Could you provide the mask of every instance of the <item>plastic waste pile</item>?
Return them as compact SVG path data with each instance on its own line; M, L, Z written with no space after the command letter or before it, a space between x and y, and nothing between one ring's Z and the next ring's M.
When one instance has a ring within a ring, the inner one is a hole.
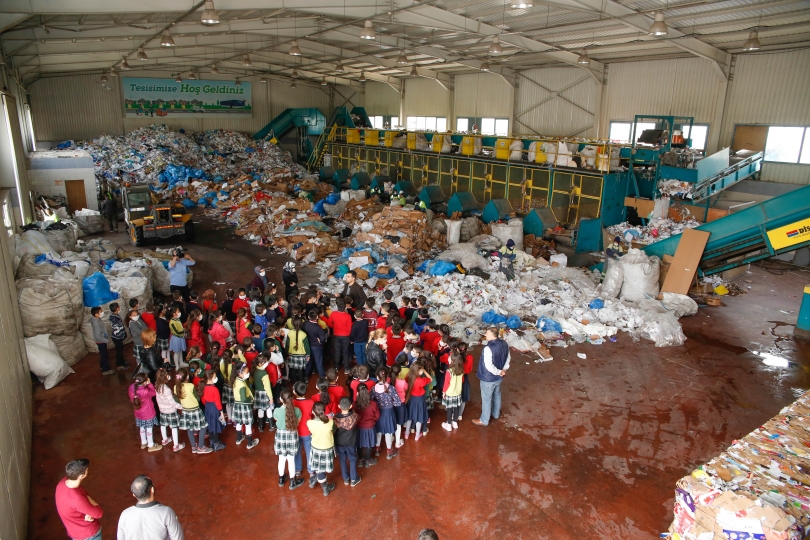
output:
M647 225L632 226L628 222L624 222L608 227L607 230L611 237L620 236L626 243L638 245L648 245L675 235L682 233L684 229L697 227L702 224L690 216L683 221L678 221L668 218L657 218L649 220Z
M810 483L806 465L810 457L808 428L810 424L810 393L809 391L759 428L737 441L724 452L677 482L675 493L674 519L669 528L669 538L760 538L784 540L797 540L805 537L804 532L810 525L810 503L804 486Z
M412 277L406 266L396 270L389 254L385 266L395 269L394 276L382 283L377 273L369 273L367 278L359 271L358 278L374 291L368 291L369 297L379 295L384 288L393 292L396 299L425 295L431 307L431 315L440 324L449 324L454 335L466 336L472 341L482 339L485 326L500 324L521 332L512 334L510 345L520 350L537 352L542 358L545 346L565 347L574 343L602 344L606 340L615 341L618 330L628 331L634 339L649 339L659 346L681 345L686 340L677 318L695 314L698 308L694 301L683 295L667 295L660 301L642 295L640 301L604 296L599 283L602 275L584 269L549 266L547 261L534 258L519 251L515 266L518 273L515 280L509 281L499 269L499 261L479 255L477 244L458 244L446 252L454 251L463 256L481 257L483 263L475 273L461 274L455 262L439 259L426 261L417 267ZM350 264L332 264L322 266L321 279L327 288L339 293L343 286L340 280L349 269L378 271L386 256L371 245L365 249L342 253ZM627 285L628 294L638 295L637 289L657 293L657 271L654 276L656 291L650 290L648 282L619 284L619 289ZM642 254L637 264L657 265ZM365 265L366 260L356 260L367 256L370 267Z
M695 183L687 182L671 179L660 179L658 185L659 192L662 196L673 197L684 199L692 199L695 186Z

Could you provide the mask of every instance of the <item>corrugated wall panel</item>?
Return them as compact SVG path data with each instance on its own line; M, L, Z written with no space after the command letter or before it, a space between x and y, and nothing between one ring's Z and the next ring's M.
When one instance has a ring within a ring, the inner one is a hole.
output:
M405 88L403 106L403 123L408 116L443 116L451 120L450 92L433 79L423 78L407 78L405 82Z
M373 116L394 116L398 117L400 114L400 102L401 98L400 93L390 86L384 83L370 81L366 83L365 106L368 115Z
M559 136L595 136L601 96L601 86L582 69L561 67L563 68L542 68L523 71L519 73L515 112L515 124L513 132L530 135ZM559 92L565 88L558 97L552 97L554 93Z
M647 61L610 64L604 105L602 111L599 136L608 136L610 120L632 120L636 114L674 115L693 116L696 122L710 124L710 130L720 128L714 125L724 90L724 84L708 61L698 58Z
M514 88L497 74L489 73L457 75L455 79L454 116L509 118L511 122L514 108Z
M733 78L730 83L720 140L723 146L731 145L735 124L761 124L803 126L810 126L810 61L810 49L789 52L737 55ZM775 164L765 163L761 178L765 181L799 184L810 184L810 165Z
M329 109L329 88L299 82L296 89L291 89L288 81L271 79L266 83L259 83L257 78L251 79L253 98L253 115L249 117L175 118L123 118L121 78L110 78L109 91L101 86L97 75L81 75L69 77L47 78L37 81L30 87L32 112L36 137L42 141L60 141L68 139L92 139L104 133L120 135L141 127L156 123L166 124L174 129L197 131L212 129L230 129L252 134L260 129L286 108L297 107L316 107L328 117L332 113ZM357 92L352 98L352 104L359 105L363 103L363 95L355 89L339 86L338 90L347 96ZM124 76L166 78L164 72L132 71ZM228 81L228 77L204 74L202 78Z

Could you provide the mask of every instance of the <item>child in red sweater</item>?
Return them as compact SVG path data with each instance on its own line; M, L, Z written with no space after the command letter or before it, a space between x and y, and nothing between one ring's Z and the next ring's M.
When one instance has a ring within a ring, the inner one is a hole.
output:
M205 382L201 381L200 386L203 388L198 388L198 392L202 397L201 401L204 405L204 411L210 437L212 447L215 452L225 449L226 445L219 440L219 435L222 431L225 421L222 404L219 391L216 385L218 381L217 371L210 370L205 373Z
M377 459L371 457L371 449L376 446L376 442L375 425L380 416L380 412L376 402L371 400L369 388L365 384L357 386L355 409L359 417L358 424L360 438L359 445L360 449L364 449L365 457L358 460L357 467L370 467L377 464Z
M387 358L386 365L391 366L394 364L397 356L404 348L405 342L402 332L402 327L398 321L391 326L391 335L388 336L387 341Z
M329 390L329 383L328 379L324 377L325 378L319 378L316 383L316 389L319 391L311 397L312 402L320 402L324 404L325 410L325 414L332 419L340 410L338 404L340 402L333 399Z
M368 367L364 365L356 366L356 373L358 378L349 383L356 403L358 396L358 389L362 384L369 390L371 390L376 382L370 380Z
M342 366L345 374L349 374L349 367L351 360L350 346L351 347L350 337L353 320L352 316L346 312L346 302L341 298L336 299L336 311L332 311L327 320L327 325L333 332L333 355L336 369L339 370Z

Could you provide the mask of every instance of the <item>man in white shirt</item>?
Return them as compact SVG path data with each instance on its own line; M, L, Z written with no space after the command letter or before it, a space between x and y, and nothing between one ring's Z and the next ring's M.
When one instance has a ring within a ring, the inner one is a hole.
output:
M155 501L155 488L150 478L145 475L139 475L133 482L131 486L131 492L138 502L135 506L126 509L120 516L118 525L117 540L184 540L184 533L175 513L172 509Z

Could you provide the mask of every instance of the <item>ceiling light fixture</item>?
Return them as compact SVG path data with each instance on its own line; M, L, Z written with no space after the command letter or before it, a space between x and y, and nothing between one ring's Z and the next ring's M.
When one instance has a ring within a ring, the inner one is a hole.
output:
M136 59L143 61L149 60L148 59L148 57L143 48L144 47L138 47L136 57Z
M188 79L191 80L197 80L197 78L194 72L193 71L189 73Z
M241 86L241 80L238 78L236 78L235 81L235 86Z
M533 7L533 3L529 2L514 2L514 0L511 4L511 8L516 9L524 9Z
M668 28L665 22L665 17L663 12L657 12L654 17L654 21L650 28L648 32L649 35L658 36L666 35L668 32Z
M485 60L484 60L481 65L480 68L481 71L489 72L490 71L490 67L487 61Z
M110 72L110 76L113 77L118 77L118 75L117 71L113 68L111 68Z
M342 73L346 71L345 70L344 67L340 61L339 60L335 67L335 71Z
M103 73L100 80L102 83L106 83L108 82L108 78L106 74L107 73Z
M366 82L366 78L364 74L364 70L363 72L362 70L359 78L359 82Z
M180 75L176 75L178 76L176 77L175 82L179 83L183 83L181 82L183 81Z
M397 64L403 65L404 64L408 64L409 62L407 57L404 52L404 50L401 50L399 57L397 59Z
M756 51L761 48L761 44L758 38L758 30L754 30L749 33L748 38L744 44L743 49L745 51Z
M325 77L322 77L322 79L320 83L321 86L325 86L327 85L327 81L326 81Z
M120 67L121 70L131 70L131 66L128 63L126 58L123 58L123 60Z
M262 83L267 83L267 78L264 76L261 77L259 82Z
M590 60L585 49L580 55L577 61L578 64L584 65L588 65L590 62Z
M218 64L215 64L211 66L211 73L216 74L220 74L220 71L217 65Z
M416 65L413 65L410 74L410 76L417 77L419 76Z
M247 53L242 55L241 60L241 65L247 67L252 67L253 65L249 56Z
M204 9L201 16L201 23L207 25L215 25L220 23L219 16L215 9L213 0L206 0L204 4Z
M297 40L293 40L291 44L291 46L289 50L289 54L293 56L301 56L302 54L301 50L298 46Z
M292 73L291 75L294 79L299 77L299 72L298 74L297 69L294 68Z
M175 43L168 28L163 31L160 45L164 47L174 47Z
M291 89L296 89L297 87L296 83L294 82L292 82L290 86Z
M502 52L502 48L500 42L499 36L495 35L489 48L489 54L495 54L500 53Z
M367 19L365 22L364 27L360 35L360 38L370 40L376 39L376 34L371 19Z

